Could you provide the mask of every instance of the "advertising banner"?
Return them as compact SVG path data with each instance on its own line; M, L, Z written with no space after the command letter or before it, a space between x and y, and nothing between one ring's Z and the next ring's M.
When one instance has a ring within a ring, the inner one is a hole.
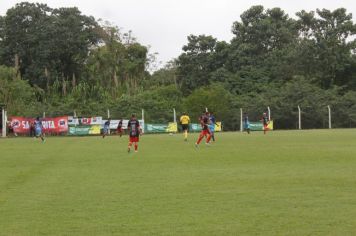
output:
M34 121L35 120L31 118L17 117L11 117L10 122L11 127L13 128L13 132L19 134L26 134L30 132L30 123Z
M102 122L102 117L87 117L89 118L82 117L78 117L68 116L68 124L72 126L73 125L101 125L103 121Z
M196 123L192 123L191 125L190 123L190 131L193 132L200 132L202 129L201 124ZM222 131L222 122L216 122L215 127L215 132L219 132Z
M49 118L45 118L41 119L42 124L44 133L64 133L68 132L68 118L65 116L61 117ZM13 129L14 133L21 134L26 134L30 133L30 125L36 120L32 118L18 117L11 117L10 121Z
M167 127L166 132L173 133L179 132L178 131L178 127L176 122L169 122Z
M253 131L263 131L263 123L261 122L250 122L250 130ZM269 130L273 130L273 120L271 120L270 122L269 120L268 128Z
M101 132L101 125L89 125L83 126L84 125L80 126L69 126L69 135L99 135Z
M63 117L47 118L40 119L43 127L43 131L46 133L67 133L68 131L68 117L64 116Z
M104 127L104 125L107 120L103 120L102 117L82 118L78 118L68 117L70 125L69 126L69 130L68 134L71 135L96 135L101 134L101 131ZM116 130L119 122L119 120L111 120L110 123L110 129L112 130ZM122 129L127 129L128 121L130 120L123 120ZM140 127L144 127L144 121L139 119Z
M192 123L191 125L190 123L190 131L193 132L200 132L202 129L201 125L196 123Z
M145 129L146 132L151 133L173 133L178 132L177 122L171 122L167 124L146 124Z
M68 117L68 125L70 126L74 125L72 126L76 125L79 125L79 121L77 117L69 116Z
M112 130L117 129L118 125L120 121L121 120L111 120L110 123L110 129ZM127 127L128 120L122 120L122 128L124 129L128 128ZM104 128L104 125L107 120L102 120L102 122L101 127Z
M110 128L111 130L116 129L118 125L120 120L111 120L110 123ZM122 129L127 129L128 123L129 120L122 120ZM140 127L143 128L144 126L144 122L143 120L139 120ZM104 128L104 125L107 120L102 120L101 127Z
M269 130L273 130L274 129L274 125L273 127L274 123L272 119L270 122L269 120L268 128Z
M221 132L222 130L222 122L216 122L215 127L215 132Z
M146 132L151 133L165 133L168 127L168 125L164 124L146 124L145 129Z
M250 130L253 131L263 131L263 124L260 122L250 122L249 125Z

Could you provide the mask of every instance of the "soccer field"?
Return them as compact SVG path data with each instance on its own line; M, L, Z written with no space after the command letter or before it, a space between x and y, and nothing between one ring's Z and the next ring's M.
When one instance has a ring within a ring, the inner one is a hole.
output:
M257 131L250 135L238 133L216 133L217 142L208 147L202 143L198 149L193 146L198 134L190 135L188 142L184 142L182 135L142 135L138 153L127 153L127 137L76 137L48 138L45 143L29 138L18 138L0 139L0 235L356 235L356 130L275 131L265 135Z

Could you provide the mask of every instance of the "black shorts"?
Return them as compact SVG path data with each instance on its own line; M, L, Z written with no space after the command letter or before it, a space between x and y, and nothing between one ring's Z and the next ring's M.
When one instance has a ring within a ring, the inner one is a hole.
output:
M182 124L182 130L184 130L182 131L189 130L189 125L187 124Z

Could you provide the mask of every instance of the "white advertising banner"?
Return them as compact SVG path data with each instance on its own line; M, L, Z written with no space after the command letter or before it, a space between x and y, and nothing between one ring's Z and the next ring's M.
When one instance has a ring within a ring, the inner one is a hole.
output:
M118 125L120 120L111 120L110 123L110 129L117 129ZM129 120L122 120L122 129L127 129L128 123ZM140 126L143 131L144 129L144 120L139 120ZM103 129L104 125L107 120L102 120L102 127Z
M103 121L102 122L102 117L87 117L89 118L78 117L68 116L68 125L101 125Z

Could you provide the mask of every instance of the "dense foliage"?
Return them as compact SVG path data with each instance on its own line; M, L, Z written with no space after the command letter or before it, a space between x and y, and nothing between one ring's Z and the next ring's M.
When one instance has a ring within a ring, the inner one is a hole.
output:
M347 127L356 126L356 28L351 16L343 7L332 11L324 9L313 12L299 11L293 19L280 8L265 9L261 6L254 6L247 10L240 16L241 20L233 23L232 30L234 36L230 42L219 41L212 36L202 35L190 35L181 55L161 69L151 74L148 68L154 61L154 57L147 48L133 38L131 32L125 33L120 32L117 27L84 15L76 8L65 8L53 9L46 5L23 2L8 10L5 16L0 16L0 103L7 103L9 115L29 115L36 116L45 111L48 115L73 114L74 109L78 115L105 115L108 108L114 117L128 117L130 113L145 109L147 122L166 122L172 120L172 109L176 108L178 114L186 110L194 119L207 107L215 113L219 120L224 120L225 129L238 129L240 108L249 113L251 120L259 120L261 113L270 105L276 128L295 128L297 124L297 106L302 107L303 128L319 128L327 126L327 105L332 106L333 127Z

